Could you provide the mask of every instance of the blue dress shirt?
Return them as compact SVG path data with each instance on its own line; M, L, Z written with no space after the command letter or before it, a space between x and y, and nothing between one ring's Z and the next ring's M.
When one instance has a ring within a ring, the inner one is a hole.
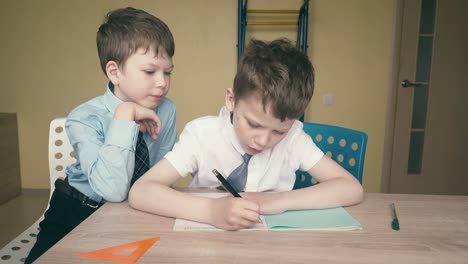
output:
M93 200L99 202L109 201L114 202L120 202L126 199L130 188L130 184L134 169L136 144L139 130L138 124L133 121L124 121L113 118L116 107L123 101L116 97L108 86L105 94L90 100L74 109L69 115L65 124L66 131L74 150L74 155L77 161L74 165L67 167L66 172L70 185L78 190ZM163 158L167 152L171 150L176 140L175 104L167 98L163 98L154 110L161 120L162 126L157 139L154 143L148 133L144 133L144 139L148 147L150 167Z

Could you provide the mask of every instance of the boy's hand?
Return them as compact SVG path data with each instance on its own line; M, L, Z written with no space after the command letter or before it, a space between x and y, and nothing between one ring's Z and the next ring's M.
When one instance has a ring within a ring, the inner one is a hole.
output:
M138 121L136 121L140 126L140 131L144 133L147 133L151 135L152 141L155 141L160 131L161 126L161 122L159 118L154 112L150 110L154 115L153 119L146 119Z
M284 212L284 210L282 206L281 207L280 196L281 193L252 192L245 192L247 193L242 193L241 196L246 200L252 201L257 204L259 205L259 213L263 215L274 214L278 214Z
M259 214L258 212L259 206L253 202L240 198L225 197L225 198L213 199L211 210L211 217L212 221L210 224L222 229L227 230L237 230L252 227L255 225L259 218Z
M149 109L132 102L124 102L115 109L114 118L121 120L128 121L133 121L137 122L140 126L140 130L141 132L150 134L153 141L156 140L161 128L161 120L152 109Z

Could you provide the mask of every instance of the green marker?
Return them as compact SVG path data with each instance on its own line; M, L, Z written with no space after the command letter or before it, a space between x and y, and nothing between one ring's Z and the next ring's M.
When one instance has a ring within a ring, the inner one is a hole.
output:
M394 203L392 203L391 202L390 207L392 211L392 218L393 216L392 225L392 229L395 230L400 230L399 219L398 221L396 210Z

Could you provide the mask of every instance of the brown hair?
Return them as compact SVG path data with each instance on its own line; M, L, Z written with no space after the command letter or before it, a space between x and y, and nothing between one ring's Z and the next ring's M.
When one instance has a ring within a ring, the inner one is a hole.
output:
M154 16L142 10L137 9L130 7L115 10L108 13L105 18L103 23L99 28L96 38L98 53L102 70L106 75L106 64L110 61L118 62L119 66L123 66L129 57L136 52L139 48L143 48L147 51L152 48L157 56L161 49L171 57L174 55L175 47L174 40L171 32L167 25L161 20Z
M314 86L314 70L310 61L307 56L294 47L288 39L278 39L268 43L263 41L253 39L250 42L238 66L237 73L234 80L234 87L233 89L236 102L243 97L257 94L261 96L264 109L267 105L271 105L273 115L282 121L286 119L296 119L300 117L309 103L313 94Z

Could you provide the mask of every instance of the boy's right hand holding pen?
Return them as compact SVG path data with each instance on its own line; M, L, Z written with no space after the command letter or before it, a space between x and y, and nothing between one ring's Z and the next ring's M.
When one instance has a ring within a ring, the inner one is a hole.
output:
M256 203L243 199L232 197L224 197L217 199L212 199L210 211L211 213L211 220L212 220L210 224L218 228L232 231L241 229L248 228L255 226L259 219L260 215L258 211L259 207Z
M223 206L220 208L214 208L212 218L217 223L213 223L216 227L228 230L235 230L252 227L256 225L260 218L259 209L259 205L251 201L243 199L236 199L238 198L242 198L239 194L215 168L212 172L218 179L224 188L230 192L234 198L230 197L215 199L220 203L214 206ZM217 225L219 222L220 226Z

